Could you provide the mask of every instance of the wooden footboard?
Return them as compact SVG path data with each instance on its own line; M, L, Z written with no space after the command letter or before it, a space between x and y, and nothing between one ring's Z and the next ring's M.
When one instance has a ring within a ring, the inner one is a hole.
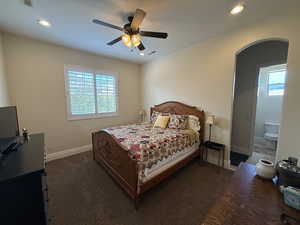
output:
M94 160L103 166L114 179L118 183L122 186L125 191L134 199L138 198L137 193L138 177L137 162L131 159L127 152L118 142L114 137L104 131L100 131L92 133L93 153Z

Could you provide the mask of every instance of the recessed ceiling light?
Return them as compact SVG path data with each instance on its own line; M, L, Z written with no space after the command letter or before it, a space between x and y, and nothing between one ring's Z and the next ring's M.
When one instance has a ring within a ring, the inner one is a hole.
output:
M235 15L240 13L244 10L244 6L241 4L240 4L236 6L229 12L233 15Z
M140 52L139 54L140 56L144 56L145 55L144 52Z
M43 26L47 27L51 27L52 26L48 21L44 20L40 19L42 20L37 20L37 23Z

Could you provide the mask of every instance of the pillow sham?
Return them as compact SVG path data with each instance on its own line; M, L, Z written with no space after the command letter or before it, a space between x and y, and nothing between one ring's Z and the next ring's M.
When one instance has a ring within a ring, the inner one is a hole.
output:
M168 124L170 117L168 116L158 115L158 116L155 122L154 127L166 128Z
M150 118L150 122L153 124L156 122L157 118L161 113L156 111L153 111Z
M188 116L186 115L180 115L172 114L170 115L170 119L169 126L167 127L174 129L186 129L187 127L188 120Z
M191 129L197 132L201 129L200 125L199 118L193 115L189 115L188 118L188 126L187 124L188 129Z

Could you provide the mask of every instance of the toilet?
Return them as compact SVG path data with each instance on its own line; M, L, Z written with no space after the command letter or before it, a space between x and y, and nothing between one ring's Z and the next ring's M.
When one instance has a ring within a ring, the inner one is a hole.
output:
M278 122L270 122L266 121L264 125L265 129L264 138L269 141L275 142L275 147L276 149L277 141L278 141L279 129L280 123Z

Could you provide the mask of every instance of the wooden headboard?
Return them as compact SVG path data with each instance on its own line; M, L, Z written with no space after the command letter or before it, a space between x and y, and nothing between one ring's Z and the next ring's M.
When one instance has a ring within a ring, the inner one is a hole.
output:
M152 115L152 112L155 111L164 113L168 113L182 115L193 115L198 117L200 122L201 130L199 131L200 133L200 139L203 143L204 139L205 123L205 114L203 110L201 110L197 109L197 107L186 105L186 104L174 101L168 101L155 106L150 108L150 115Z

